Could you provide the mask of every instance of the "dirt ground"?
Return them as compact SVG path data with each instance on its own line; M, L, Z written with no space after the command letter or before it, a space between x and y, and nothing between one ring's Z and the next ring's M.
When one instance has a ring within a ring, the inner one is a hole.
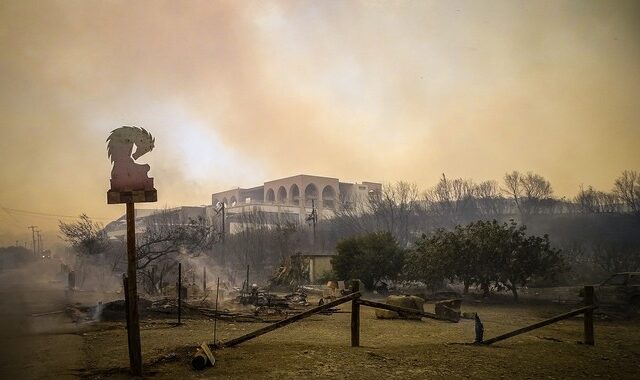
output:
M190 369L191 356L200 343L213 340L213 320L188 316L180 327L173 325L174 320L143 319L141 334L146 377L161 379L215 378L232 379L296 379L311 378L342 379L398 378L409 379L440 378L482 378L553 379L589 378L640 379L640 320L595 320L596 346L577 344L582 338L583 324L580 318L571 319L500 342L490 347L467 345L475 337L473 320L463 320L456 324L425 319L418 321L376 319L372 308L361 306L361 348L350 348L350 304L344 304L339 314L314 316L231 348L214 351L216 365L200 372ZM67 293L60 284L44 281L24 281L28 277L17 272L0 274L0 292L3 302L0 312L0 378L17 379L64 378L127 378L128 357L124 322L107 322L74 324L63 314L34 317L38 313L61 309L70 302L92 303L97 295L81 292ZM514 304L509 301L476 302L470 299L464 301L462 310L478 312L485 326L485 339L572 309L570 304L538 300ZM262 327L262 323L233 323L218 321L218 339L225 340ZM433 305L427 305L426 310L433 311ZM98 295L103 300L109 295Z
M183 325L176 327L165 321L145 321L142 328L143 355L149 376L160 379L193 378L265 379L340 378L362 379L379 378L487 378L550 379L587 378L637 379L640 375L640 321L596 321L596 345L592 347L577 343L582 339L583 324L580 318L565 321L486 347L467 345L474 337L474 321L464 320L457 324L424 319L420 321L377 320L372 308L362 307L361 348L350 348L350 313L340 313L329 316L315 316L267 334L233 348L214 351L216 362L214 367L198 372L191 369L190 360L195 346L204 341L212 341L213 322L205 319L187 319ZM91 378L116 377L126 378L127 355L125 331L121 323L101 323L103 330L84 333L84 376ZM489 304L469 302L462 310L478 312L484 322L486 339L567 310L567 306L547 303ZM258 328L264 324L218 322L219 339L224 340ZM348 312L350 304L344 304L342 310Z

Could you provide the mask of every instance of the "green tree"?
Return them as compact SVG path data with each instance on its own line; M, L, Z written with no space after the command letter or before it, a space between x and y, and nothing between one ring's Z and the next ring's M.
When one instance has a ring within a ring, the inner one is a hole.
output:
M414 248L407 253L407 259L405 265L405 275L408 280L419 281L423 282L431 289L438 289L442 284L444 280L454 281L456 273L456 253L460 247L460 243L457 233L443 229L439 229L430 235L423 234L421 238L415 243Z
M383 279L397 279L401 272L404 264L405 256L404 250L400 248L397 242L389 232L379 232L343 239L336 246L337 254L331 261L335 272L341 279L361 279L366 289L371 290Z
M479 284L485 295L489 295L491 286L501 289L506 289L512 292L514 299L518 299L517 287L524 286L534 277L552 278L556 274L566 268L560 250L552 248L548 236L526 236L526 226L519 226L515 223L499 223L495 221L477 221L464 226L458 226L452 231L438 230L430 236L423 235L409 254L405 271L407 278L422 281L432 287L439 285L446 279L452 282L458 281L463 283L466 291L471 284Z

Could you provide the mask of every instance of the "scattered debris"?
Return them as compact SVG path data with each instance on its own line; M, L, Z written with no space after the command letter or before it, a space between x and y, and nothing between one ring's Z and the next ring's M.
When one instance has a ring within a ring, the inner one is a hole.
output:
M276 286L288 286L295 289L302 285L309 283L309 266L308 261L303 258L301 253L297 253L288 257L284 258L280 266L270 280L270 284Z
M194 369L198 370L202 370L208 366L213 366L215 363L215 359L208 345L204 341L194 355L192 361L192 365Z
M301 288L297 291L287 295L284 297L290 304L302 306L308 306L309 304L307 301L307 294Z
M539 339L547 340L555 342L563 342L565 341L556 338L544 336L538 336Z

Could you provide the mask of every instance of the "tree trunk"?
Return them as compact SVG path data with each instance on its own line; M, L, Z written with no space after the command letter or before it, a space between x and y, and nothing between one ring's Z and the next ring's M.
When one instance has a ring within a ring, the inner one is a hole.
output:
M470 285L468 281L466 280L464 280L463 283L464 283L464 287L463 294L466 295L468 294Z
M518 302L518 297L517 286L512 282L509 288L511 291L513 295L514 299L514 301Z
M489 297L490 295L489 282L486 282L482 283L483 297Z

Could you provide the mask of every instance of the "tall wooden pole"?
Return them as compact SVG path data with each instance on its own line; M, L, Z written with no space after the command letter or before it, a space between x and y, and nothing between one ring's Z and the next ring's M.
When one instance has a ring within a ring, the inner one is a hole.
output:
M217 280L216 295L215 307L214 322L214 341L213 339L214 347L217 343L217 323L218 307L219 287L219 276Z
M129 308L129 304L128 283L126 274L123 274L123 290L125 297L125 318L128 331L131 324ZM132 351L133 350L129 349L129 357L130 363L134 362ZM131 336L128 332L128 347L132 346ZM133 371L133 366L132 369Z
M250 294L249 277L249 271L250 267L251 266L247 265L246 278L246 294L248 295Z
M593 313L593 309L584 312L584 343L587 345L594 345L594 328ZM594 302L594 286L584 286L585 302L585 306L593 306Z
M182 294L182 286L181 263L179 263L178 268L178 319L178 324L181 324L181 314Z
M222 239L224 242L225 236L225 205L223 202L222 207Z
M131 372L136 376L142 376L142 364L140 332L138 306L136 273L137 271L136 245L135 240L135 215L134 202L126 203L127 235L127 247L128 259L127 280L128 310L129 318L127 318L127 328L129 347Z
M357 297L352 301L351 322L351 347L359 347L360 329L360 305L357 301ZM359 280L352 280L352 293L359 293Z
M203 294L207 293L206 292L206 286L207 282L206 275L206 267L203 267Z
M316 239L316 229L317 217L314 199L312 199L312 213L313 233L313 245L315 251Z

